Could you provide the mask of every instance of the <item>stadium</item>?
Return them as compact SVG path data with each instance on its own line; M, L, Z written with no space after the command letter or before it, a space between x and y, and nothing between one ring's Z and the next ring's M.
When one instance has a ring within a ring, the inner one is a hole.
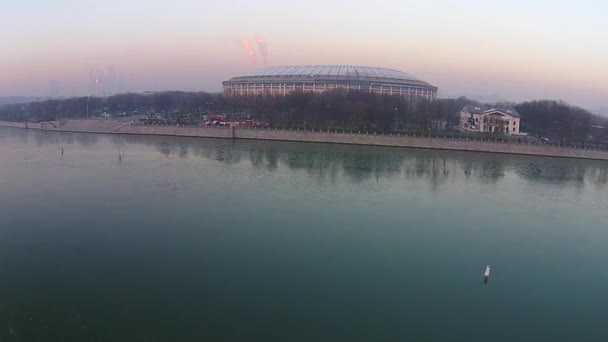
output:
M244 75L235 77L223 82L224 94L231 96L264 95L286 95L293 92L307 92L320 93L340 89L390 95L396 95L421 98L432 100L436 98L438 88L401 71L386 68L348 65L313 65L309 66L290 66L268 67L256 70Z

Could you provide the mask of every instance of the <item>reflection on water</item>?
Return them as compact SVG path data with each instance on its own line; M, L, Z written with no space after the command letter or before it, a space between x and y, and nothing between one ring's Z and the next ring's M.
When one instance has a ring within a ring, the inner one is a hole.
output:
M72 145L87 148L100 144L109 144L121 154L128 154L129 146L140 148L152 148L165 157L190 158L199 158L226 164L248 163L255 168L273 171L286 167L292 170L303 170L320 182L334 182L342 176L356 182L362 182L400 177L407 179L422 178L430 182L434 190L452 177L472 178L485 183L497 182L511 174L535 182L572 182L582 184L586 182L599 186L605 185L608 180L608 163L597 161L491 154L378 147L257 141L164 137L129 135L125 136L31 131L16 129L3 129L0 138L17 138L21 144L33 143L38 146L53 144Z
M160 142L150 138L144 139L129 137L131 143L152 144L161 153L166 156L200 158L217 161L224 164L234 164L246 162L259 169L276 170L283 166L293 170L303 170L321 182L333 182L342 175L356 182L398 177L428 179L435 188L452 177L474 178L482 182L490 183L499 181L510 173L532 181L551 182L573 182L582 183L586 181L598 185L606 184L608 180L608 163L597 161L476 153L354 146L255 141L236 141L188 139L167 139Z
M608 233L605 228L607 162L461 152L321 144L42 132L0 128L0 293L0 341L201 341L270 340L269 333L276 334L276 340L397 341L445 341L456 335L467 341L522 341L521 331L532 336L526 340L602 340L605 335L603 298L608 278L601 262L607 258ZM485 265L491 264L497 276L483 288L481 276Z

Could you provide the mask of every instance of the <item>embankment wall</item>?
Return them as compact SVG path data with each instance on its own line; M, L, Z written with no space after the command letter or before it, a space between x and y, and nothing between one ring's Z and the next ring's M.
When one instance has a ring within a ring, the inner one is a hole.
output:
M608 151L604 150L562 147L543 145L535 145L494 141L490 142L486 141L435 137L431 138L418 136L388 135L350 133L343 132L261 129L232 127L226 128L198 126L152 126L107 120L67 120L60 121L37 123L28 123L27 128L51 131L82 132L87 133L122 134L159 135L210 138L247 139L304 142L384 146L484 152L574 158L604 160L608 160ZM0 121L0 126L20 128L25 128L27 123L17 122L6 122Z

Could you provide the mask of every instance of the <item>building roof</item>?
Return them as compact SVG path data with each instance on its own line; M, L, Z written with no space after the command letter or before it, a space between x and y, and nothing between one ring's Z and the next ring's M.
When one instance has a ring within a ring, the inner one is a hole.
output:
M483 114L487 112L498 111L502 112L509 115L513 117L520 118L520 114L512 107L500 107L484 105L466 105L465 108L469 113L474 114Z
M223 83L254 82L262 82L267 81L282 82L342 81L395 84L408 84L435 88L430 84L402 71L387 68L349 65L305 65L303 66L275 66L258 69L233 78Z
M305 65L303 66L275 66L258 69L245 74L242 76L260 76L264 75L271 76L280 76L284 75L297 76L341 76L360 77L383 78L387 78L405 80L419 80L413 76L394 69L375 67L347 65Z

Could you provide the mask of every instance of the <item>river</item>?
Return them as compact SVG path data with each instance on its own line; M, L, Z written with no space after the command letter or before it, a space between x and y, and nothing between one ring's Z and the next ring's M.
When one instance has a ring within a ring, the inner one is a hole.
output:
M599 341L607 339L608 272L605 263L608 258L608 162L476 153L340 145L66 133L0 128L0 340L26 341L440 341ZM490 263L493 272L487 285L483 283L483 270Z

